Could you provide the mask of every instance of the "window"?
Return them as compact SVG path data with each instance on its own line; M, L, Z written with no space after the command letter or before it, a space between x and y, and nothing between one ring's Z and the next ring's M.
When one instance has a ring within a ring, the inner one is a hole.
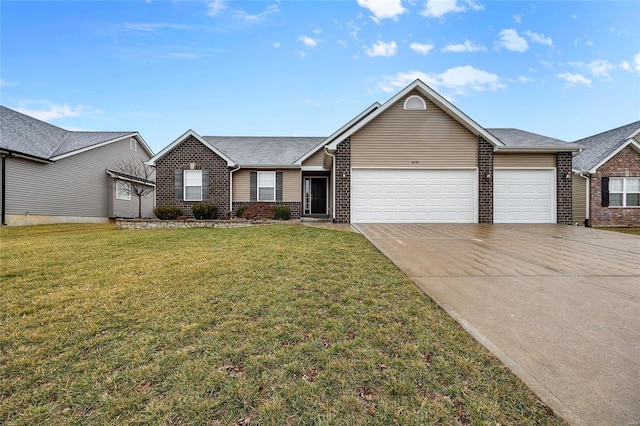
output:
M202 170L184 170L184 201L202 201Z
M275 201L276 185L276 172L258 172L257 177L258 201L262 201L271 202Z
M137 151L137 140L134 138L130 138L129 140L130 146L130 150L135 151Z
M609 206L626 207L640 207L640 177L622 178L617 178L611 177L609 180Z
M426 104L424 100L424 99L419 96L415 95L412 95L405 100L404 107L405 110L426 110Z
M132 190L130 182L118 181L116 183L116 199L121 200L131 200L131 194Z

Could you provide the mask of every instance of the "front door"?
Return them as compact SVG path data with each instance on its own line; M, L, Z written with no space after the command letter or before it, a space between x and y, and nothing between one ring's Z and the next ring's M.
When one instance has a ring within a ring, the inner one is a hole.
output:
M327 215L327 177L307 177L305 180L305 214L316 215Z

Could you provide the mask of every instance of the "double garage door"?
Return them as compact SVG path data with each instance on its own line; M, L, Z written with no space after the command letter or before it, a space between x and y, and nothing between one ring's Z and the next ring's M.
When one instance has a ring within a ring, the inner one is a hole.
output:
M356 223L477 223L477 170L413 170L391 169L353 169L352 174L351 201L351 222ZM555 223L555 187L552 170L495 170L494 175L494 223Z

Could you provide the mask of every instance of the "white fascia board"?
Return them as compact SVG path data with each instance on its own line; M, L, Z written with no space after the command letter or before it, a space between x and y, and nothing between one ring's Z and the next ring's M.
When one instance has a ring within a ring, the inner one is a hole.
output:
M324 168L324 166L302 166L301 169L303 171L327 171L330 169Z
M626 142L621 145L609 155L600 162L590 170L588 172L594 175L599 167L600 167L616 155L621 151L628 146L635 148L636 150L640 152L640 143L634 139L628 138Z
M135 132L135 134L136 138L140 141L143 147L149 156L153 158L154 154L152 150L148 145L144 139L140 134L139 132Z
M134 132L123 136L105 141L100 143L67 153L51 158L52 161L56 161L98 148L104 146L124 140L133 137L138 136L142 139L138 133ZM152 153L152 152L149 148L149 152ZM148 147L144 148L148 150Z
M109 170L106 170L107 174L111 177L115 179L120 180L137 183L142 184L147 186L156 187L155 183L154 183L133 177L127 177L116 174Z
M263 169L271 171L273 170L280 169L301 169L301 166L296 164L288 164L282 165L284 164L274 165L264 165L262 164L258 165L246 164L242 164L238 166L242 169Z
M213 152L226 161L228 167L233 167L237 165L236 163L220 151L214 147L205 140L193 130L189 129L189 130L175 140L169 145L163 149L157 154L147 161L146 164L150 166L156 166L156 161L164 156L189 137L192 136L195 138Z
M341 137L341 135L348 131L351 127L355 125L361 121L366 117L372 114L376 110L382 106L379 102L375 102L355 117L340 128L326 139L323 141L321 145L331 144L334 148L329 148L334 150L337 144L345 139L345 137Z
M470 118L447 100L421 81L418 79L403 89L365 118L340 135L340 138L332 141L329 145L329 149L334 149L338 144L358 131L378 116L388 109L403 97L412 91L417 89L439 107L446 111L453 118L469 129L473 129L473 131L495 146L505 146L500 140Z
M0 149L0 155L8 157L20 158L41 163L48 164L54 163L55 161L44 158L33 156L28 155L9 150Z
M565 147L553 146L555 147L543 146L503 146L499 147L494 147L494 152L517 153L547 153L570 152L578 152L584 148L580 146L570 147L569 146Z

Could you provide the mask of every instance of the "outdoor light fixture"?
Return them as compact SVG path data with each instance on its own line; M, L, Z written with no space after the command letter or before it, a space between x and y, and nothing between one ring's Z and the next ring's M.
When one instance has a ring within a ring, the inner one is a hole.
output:
M191 161L190 165L189 165L191 170L194 170L196 166L196 163L192 162Z

